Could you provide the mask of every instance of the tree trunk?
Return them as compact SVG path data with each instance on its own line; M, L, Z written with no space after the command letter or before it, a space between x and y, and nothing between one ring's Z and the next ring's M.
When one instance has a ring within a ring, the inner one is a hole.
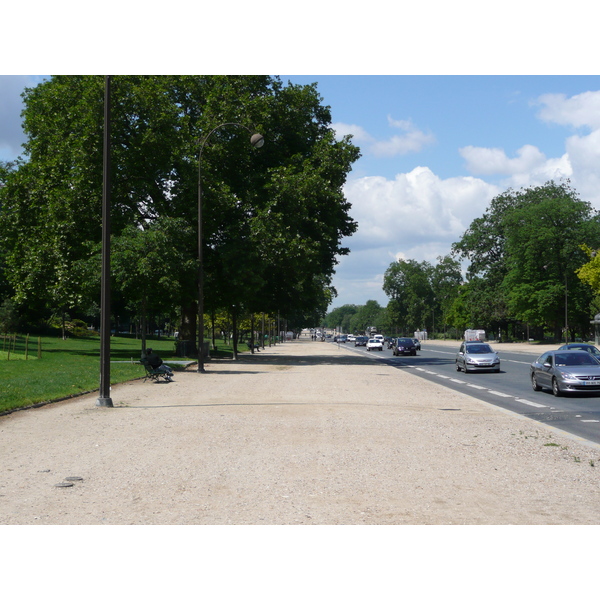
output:
M237 316L235 307L231 309L232 318L233 340L233 360L237 360L237 354L238 350L237 345L237 339L238 335L237 326Z
M182 319L180 331L179 340L187 342L187 354L190 356L197 354L197 302L191 302L181 307L181 311Z

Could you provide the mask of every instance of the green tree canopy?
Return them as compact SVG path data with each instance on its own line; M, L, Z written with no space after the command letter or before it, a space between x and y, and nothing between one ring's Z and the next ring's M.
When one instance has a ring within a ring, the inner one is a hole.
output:
M335 140L329 107L323 105L315 84L307 86L285 85L277 78L265 76L117 76L112 78L112 229L116 240L137 228L148 230L151 223L180 217L197 232L198 156L202 146L203 228L207 310L234 306L253 311L289 312L297 315L324 314L326 304L335 292L330 284L338 256L349 252L340 242L357 229L341 187L360 150L347 139ZM16 304L35 313L60 306L83 310L93 302L84 294L73 265L91 260L101 236L102 160L104 77L93 76L56 76L24 93L25 160L4 178L6 184L0 191L0 233L7 273ZM180 298L170 300L190 307L194 286L186 269L174 264L172 277ZM264 134L266 146L258 152L249 147L247 129ZM186 264L197 252L191 240L184 250ZM181 232L171 231L170 245L176 248ZM227 122L242 126L217 127Z

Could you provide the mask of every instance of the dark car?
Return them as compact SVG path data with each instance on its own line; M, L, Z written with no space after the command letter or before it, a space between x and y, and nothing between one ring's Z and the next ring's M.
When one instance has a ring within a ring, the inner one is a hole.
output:
M590 354L600 359L600 350L593 345L584 343L569 343L558 348L559 351L570 350L580 350L586 351Z
M356 336L354 342L355 346L366 346L367 342L369 338L366 336Z
M544 353L535 361L531 364L530 371L531 384L535 391L539 391L543 388L550 388L555 396L559 396L565 393L580 392L600 392L600 361L586 351L580 350L556 350Z
M411 338L397 338L395 343L393 347L393 353L395 356L404 355L410 355L414 356L417 354L417 350L416 346Z

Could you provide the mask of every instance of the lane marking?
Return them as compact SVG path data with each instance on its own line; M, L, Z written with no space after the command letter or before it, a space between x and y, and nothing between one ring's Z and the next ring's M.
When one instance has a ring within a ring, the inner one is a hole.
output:
M508 398L515 398L514 396L495 391L490 389L489 392L490 393L501 397Z
M582 423L599 423L600 421L598 420L581 420Z
M473 384L467 384L468 386L469 387L481 390L487 390L490 388L486 388L486 387Z
M539 404L531 401L515 397L515 401L531 406L537 408L549 408L545 405Z

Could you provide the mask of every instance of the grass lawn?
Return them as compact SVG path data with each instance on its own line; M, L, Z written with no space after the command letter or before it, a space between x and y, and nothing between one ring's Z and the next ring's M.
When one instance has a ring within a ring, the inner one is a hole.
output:
M23 360L24 356L11 353L10 360L6 360L6 353L0 353L0 413L6 411L39 403L64 398L99 389L100 379L100 338L71 338L64 340L53 337L42 337L42 359L37 359L37 338L34 351L30 351L28 360ZM111 337L110 361L135 361L140 358L141 348L141 340L130 337ZM141 365L111 362L111 384L118 383L143 377L145 372ZM174 354L174 342L172 338L157 338L150 336L146 343L166 362L170 360L184 360ZM218 346L217 357L231 356L227 346ZM181 367L173 365L174 371Z

